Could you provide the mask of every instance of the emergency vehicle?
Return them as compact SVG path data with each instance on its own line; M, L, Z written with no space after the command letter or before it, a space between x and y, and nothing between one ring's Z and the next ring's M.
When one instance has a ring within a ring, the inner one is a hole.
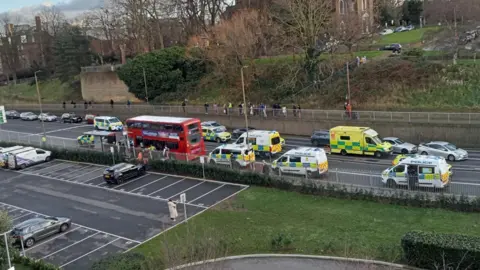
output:
M98 116L94 118L94 128L98 130L119 131L123 130L123 124L117 117L105 116Z
M379 158L387 155L391 155L393 150L391 144L384 142L378 137L378 133L374 130L368 127L340 126L330 129L330 143L331 153L339 153L343 155L351 154L366 155L370 155Z
M418 186L423 187L428 187L443 188L448 185L452 174L451 167L444 158L433 156L417 156L415 157L408 157L402 160L397 165L387 169L382 172L382 182L389 187L394 187L397 185L408 185L409 177L412 176L418 181Z
M231 138L231 133L227 132L220 128L214 127L215 128L207 127L203 127L202 125L202 135L205 141L214 141L219 143L222 142L226 142L230 140Z
M15 151L8 153L8 169L22 169L27 167L38 163L50 161L51 159L51 152L42 149L30 147L25 147L25 148Z
M254 150L256 155L265 155L270 156L281 152L282 150L281 138L279 133L275 131L257 130L248 131L248 144L252 145L252 149ZM238 138L235 144L246 144L245 140L247 136L247 131Z
M254 152L252 148L245 145L229 144L225 144L220 146L215 149L209 154L208 161L211 164L216 164L231 165L234 167L245 167L254 162L255 162L255 156Z
M272 170L277 174L286 173L290 174L313 176L320 176L326 174L328 171L328 162L326 154L324 150L320 148L304 147L293 149L288 151L279 158L272 163L271 166Z

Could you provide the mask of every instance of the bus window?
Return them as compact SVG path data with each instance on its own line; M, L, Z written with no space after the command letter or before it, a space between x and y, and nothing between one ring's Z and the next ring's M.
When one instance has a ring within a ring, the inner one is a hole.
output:
M166 142L166 145L169 149L174 150L178 149L179 147L178 143L174 142Z

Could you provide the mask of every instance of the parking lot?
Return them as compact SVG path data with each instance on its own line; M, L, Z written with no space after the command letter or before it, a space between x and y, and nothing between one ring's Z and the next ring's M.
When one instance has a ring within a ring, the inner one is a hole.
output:
M168 199L178 200L181 193L185 193L187 201L185 205L188 218L198 214L245 189L247 186L168 175L150 173L117 186L106 185L102 178L102 172L106 167L93 164L78 163L58 160L37 165L18 172L0 171L0 208L9 212L15 224L35 216L49 215L70 217L74 223L68 231L37 243L26 252L28 257L42 258L48 262L58 265L65 269L87 269L92 262L108 254L126 251L178 224L184 222L184 206L179 202L178 207L179 217L175 223L169 219L167 203Z

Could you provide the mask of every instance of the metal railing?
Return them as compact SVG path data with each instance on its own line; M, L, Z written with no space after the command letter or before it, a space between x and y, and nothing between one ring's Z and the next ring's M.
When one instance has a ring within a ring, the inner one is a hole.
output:
M383 183L379 172L373 171L357 171L344 168L330 168L329 172L323 176L319 177L314 177L308 174L302 175L283 174L272 170L270 165L267 161L259 162L254 162L242 167L235 160L226 162L222 164L209 160L208 156L202 156L204 165L228 168L242 172L252 172L256 173L281 176L283 179L287 179L295 185L303 185L307 183L315 185L322 184L328 184L340 186L349 190L361 190L389 196L399 191L404 192L430 194L428 195L434 197L440 194L446 194L459 196L464 195L471 197L475 197L480 196L480 186L471 184L451 182L446 188L429 188L400 186L389 188ZM0 130L0 141L4 141L41 147L45 147L65 149L80 149L90 151L103 151L98 143L91 146L80 146L76 140L47 136L46 142L42 142L41 135L36 135ZM112 155L118 155L129 160L137 160L141 151L141 162L146 162L162 160L178 160L193 163L201 164L201 157L165 151L154 151L138 148L127 147L120 144L113 145L109 144L105 144L103 148L104 152L110 152L110 147L113 146L115 151Z
M74 106L68 103L64 109L62 104L43 104L43 110L51 112L63 112L74 111L80 113L113 114L120 113L124 114L128 113L133 116L143 114L187 116L210 115L229 117L240 117L246 112L251 119L274 119L278 120L285 119L298 121L337 120L341 120L387 122L443 123L468 124L480 124L480 113L459 113L437 112L409 112L387 111L354 111L351 115L342 110L321 110L303 109L299 110L287 109L284 111L280 109L275 110L270 108L264 109L255 108L244 110L237 108L233 108L225 110L221 107L214 108L213 106L206 108L202 106L189 106L159 105L133 104L129 106L125 104L96 104L84 106L84 104L77 104ZM38 105L34 104L17 104L15 105L7 105L7 110L30 111L38 111Z

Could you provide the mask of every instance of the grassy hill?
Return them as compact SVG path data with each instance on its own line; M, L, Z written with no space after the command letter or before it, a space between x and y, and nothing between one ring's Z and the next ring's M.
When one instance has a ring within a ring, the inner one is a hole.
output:
M74 86L69 84L64 84L56 79L39 82L39 88L41 96L43 102L48 103L60 103L64 101L74 100L77 101L82 100L81 91ZM38 99L35 82L30 83L21 83L14 85L4 86L0 87L0 101L2 104L23 103L37 103Z

